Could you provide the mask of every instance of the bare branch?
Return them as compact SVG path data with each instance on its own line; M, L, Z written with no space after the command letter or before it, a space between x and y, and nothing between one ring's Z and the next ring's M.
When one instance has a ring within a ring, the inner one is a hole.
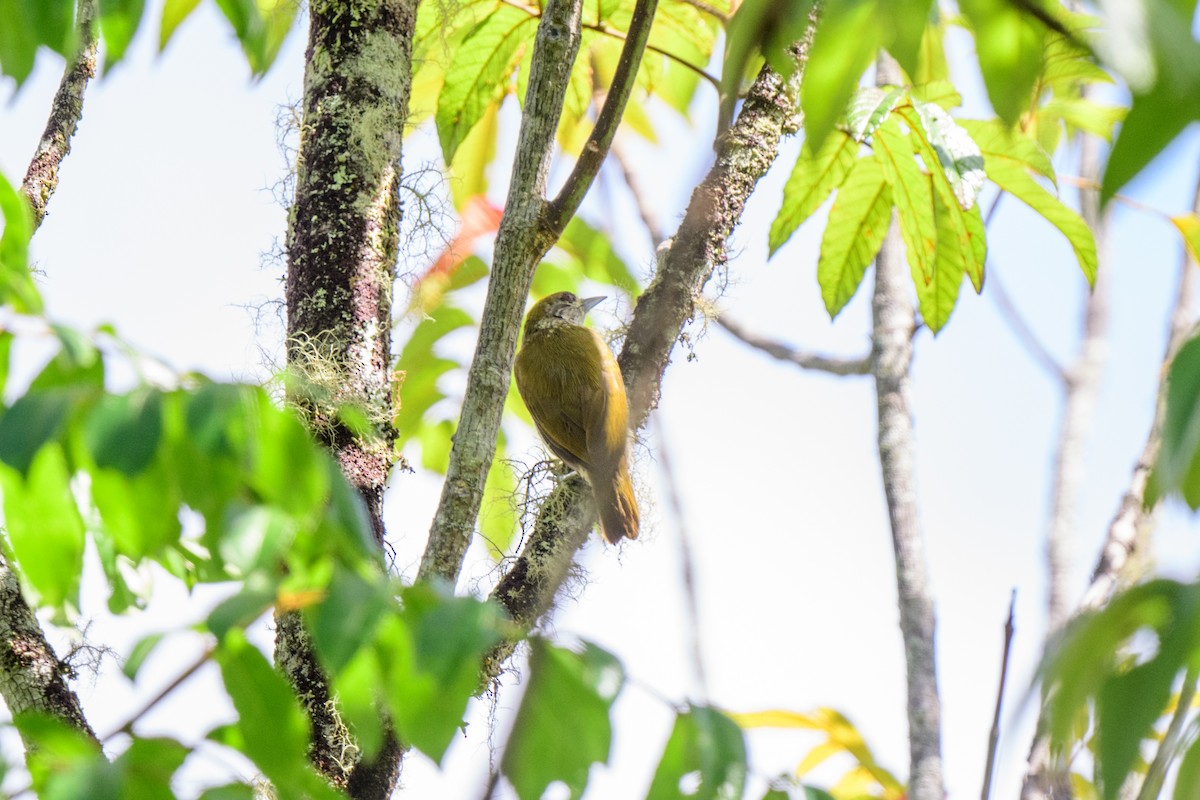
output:
M611 153L620 169L625 183L634 200L638 213L655 249L661 245L666 238L654 209L649 203L641 186L639 177L632 168L618 140L613 142Z
M134 725L152 710L177 688L185 682L211 660L215 649L209 645L198 658L166 686L137 710L128 716L124 722L117 726L102 739L106 742L119 734L124 733L132 735Z
M79 36L79 48L75 57L68 62L52 103L48 121L22 183L21 190L29 200L34 214L34 229L40 226L45 216L48 203L57 186L60 166L70 151L71 140L82 117L84 92L90 80L95 75L97 39L94 22L98 0L77 0L76 23Z
M99 740L84 716L78 697L65 681L69 670L58 658L49 644L33 611L23 597L18 579L4 557L0 555L0 692L13 718L29 712L39 712L61 720L94 741Z
M994 270L988 274L988 293L996 303L1001 315L1009 325L1013 332L1035 362L1054 378L1065 384L1068 378L1064 369L1042 343L1026 322Z
M720 313L715 320L727 331L745 344L762 351L775 358L795 365L807 370L820 371L842 376L871 374L871 358L870 354L857 359L839 359L811 352L794 349L783 343L763 337L750 332L726 314Z
M915 310L909 294L910 277L897 222L894 216L876 261L873 302L872 367L877 391L879 457L894 546L900 622L907 666L910 778L908 797L912 800L943 800L945 794L942 772L940 706L936 671L934 606L926 570L923 539L917 505L911 400L912 331L915 324ZM877 60L877 84L882 85L902 82L898 64L884 51Z

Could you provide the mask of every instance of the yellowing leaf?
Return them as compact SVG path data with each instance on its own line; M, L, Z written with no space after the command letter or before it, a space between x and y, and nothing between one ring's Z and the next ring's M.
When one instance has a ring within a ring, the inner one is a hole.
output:
M1194 213L1170 217L1171 221L1181 234L1184 245L1192 261L1200 264L1200 216Z

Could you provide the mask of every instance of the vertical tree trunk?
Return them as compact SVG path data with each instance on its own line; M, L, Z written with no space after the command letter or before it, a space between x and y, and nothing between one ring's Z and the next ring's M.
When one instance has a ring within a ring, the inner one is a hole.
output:
M398 189L402 140L411 86L411 55L417 0L309 0L310 22L295 200L290 211L286 294L289 397L318 437L331 448L346 475L364 499L377 541L383 542L382 497L389 470L394 463L391 397L391 310L400 217ZM279 614L276 647L276 662L290 679L313 723L312 761L334 785L348 788L354 798L387 798L397 783L400 749L398 742L384 748L374 764L359 763L298 616ZM377 436L359 436L339 421L338 406L358 405L377 426Z

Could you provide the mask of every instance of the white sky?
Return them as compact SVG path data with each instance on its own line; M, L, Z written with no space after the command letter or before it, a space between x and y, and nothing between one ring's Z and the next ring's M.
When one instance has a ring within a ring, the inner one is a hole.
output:
M633 682L618 701L612 767L593 771L590 798L633 797L646 790L672 720L663 701L706 700L730 710L838 708L854 720L883 764L904 779L907 771L905 696L890 541L876 461L874 395L869 379L806 375L741 346L720 330L695 328L695 361L677 351L664 386L660 418L686 517L671 519L657 456L665 445L653 433L636 459L644 506L643 538L616 551L593 540L583 555L590 581L559 613L552 626L560 635L590 638L620 656ZM147 25L121 66L89 89L82 125L33 249L51 317L83 328L111 320L128 339L178 368L234 378L262 375L261 340L244 305L279 298L282 263L263 258L284 231L285 215L270 191L285 170L276 145L278 109L301 95L303 35L293 34L267 78L252 84L237 44L210 4L203 4L161 59L154 56L157 32ZM938 338L918 335L914 383L920 499L937 608L947 787L950 798L978 796L1009 593L1017 588L1017 628L995 797L1015 797L1029 736L1029 720L1013 718L1038 655L1044 620L1043 544L1051 462L1061 407L1059 389L1017 344L990 298L965 291L949 326ZM1078 512L1076 589L1081 588L1148 428L1179 255L1169 224L1158 217L1117 207L1109 359L1087 459L1087 483ZM868 348L869 303L865 289L833 324L824 313L814 275L820 224L813 220L768 264L765 236L798 143L792 141L756 195L736 236L723 307L753 329L808 348L856 356ZM999 275L1049 349L1063 361L1074 355L1085 283L1064 239L1009 198L989 234L991 274ZM669 228L707 167L713 99L702 85L693 128L664 114L660 151L635 143L630 148L650 176L644 185ZM38 138L62 66L45 55L22 92L0 83L0 170L19 181ZM488 708L483 704L467 738L455 744L441 773L421 755L408 758L403 777L407 797L478 797L488 767ZM184 639L147 666L145 686L134 691L119 674L79 685L94 726L105 733L195 656ZM387 516L403 574L413 576L437 496L437 475L396 475ZM1200 156L1195 125L1128 191L1141 201L1174 214L1188 209ZM127 621L106 620L98 603L92 636L125 653L139 634L203 617L205 605L158 577L152 609ZM226 713L211 673L185 685L186 695L147 717L141 731L197 737ZM652 255L620 186L609 179L586 208L592 220L617 232L630 263L646 279ZM680 525L685 526L697 560L707 694L693 678L679 567ZM1197 529L1189 514L1169 508L1154 548L1160 570L1189 579L1197 571ZM755 780L792 769L817 739L793 732L755 732L749 738ZM190 765L180 793L229 775L220 761L205 757ZM437 157L427 132L409 141L409 167ZM609 303L591 317L595 325L613 327L626 304ZM490 566L482 559L467 571L465 588L488 582ZM518 697L512 690L499 699L499 739ZM532 435L521 434L510 451L536 459ZM827 785L846 767L841 763L814 778Z

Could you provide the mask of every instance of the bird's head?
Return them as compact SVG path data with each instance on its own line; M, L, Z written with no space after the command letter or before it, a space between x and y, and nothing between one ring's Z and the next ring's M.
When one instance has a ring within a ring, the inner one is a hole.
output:
M603 300L604 296L581 298L570 292L559 292L545 297L536 303L527 314L525 323L526 336L534 332L564 325L582 325L587 312Z

